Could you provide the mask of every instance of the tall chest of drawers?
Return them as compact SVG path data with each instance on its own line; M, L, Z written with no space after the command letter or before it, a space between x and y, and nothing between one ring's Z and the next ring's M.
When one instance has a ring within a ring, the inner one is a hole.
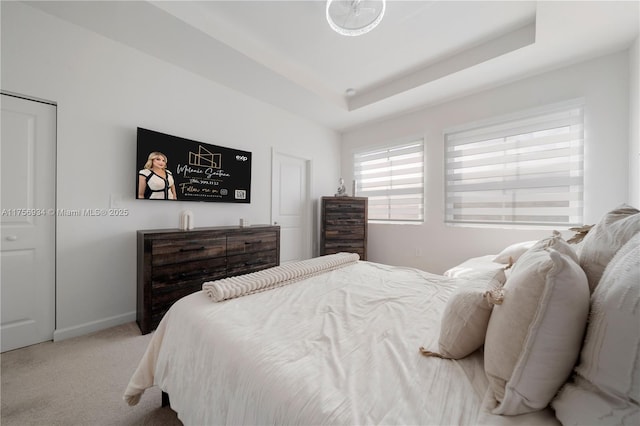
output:
M323 255L341 252L350 252L359 254L361 260L367 260L368 199L364 197L328 197L322 197L321 204L321 241L320 254Z
M165 313L175 301L187 295L200 290L204 282L257 271L279 265L280 233L279 226L263 226L258 225L249 227L223 227L197 228L189 231L171 230L137 230L137 322L142 333L146 334L155 329Z

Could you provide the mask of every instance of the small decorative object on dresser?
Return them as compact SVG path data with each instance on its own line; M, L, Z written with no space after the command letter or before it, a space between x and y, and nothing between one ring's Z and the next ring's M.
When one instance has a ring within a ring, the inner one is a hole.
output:
M181 212L180 217L180 229L183 230L192 230L194 227L194 223L193 214L190 210L186 210Z
M361 260L367 260L367 243L368 199L364 197L328 197L322 197L321 240L320 255L334 254L340 252L349 252L359 254Z
M258 225L247 227L230 226L226 227L196 228L187 233L176 229L160 230L137 230L137 322L142 333L146 334L155 329L166 312L175 301L187 295L201 290L204 282L258 271L279 265L280 226Z
M336 192L335 196L347 196L345 184L344 186L344 180L345 179L341 178L339 180L339 186L337 189L337 194Z

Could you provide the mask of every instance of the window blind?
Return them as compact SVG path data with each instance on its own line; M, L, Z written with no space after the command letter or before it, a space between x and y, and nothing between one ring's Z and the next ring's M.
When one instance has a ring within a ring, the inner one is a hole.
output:
M458 131L445 134L446 204L446 222L455 223L541 225L583 225L583 110L580 105L558 110L549 110L513 120Z
M370 220L385 221L404 221L409 222L422 221L424 213L424 145L422 139L409 143L390 146L354 154L354 175L356 182L356 195L368 197L368 216Z

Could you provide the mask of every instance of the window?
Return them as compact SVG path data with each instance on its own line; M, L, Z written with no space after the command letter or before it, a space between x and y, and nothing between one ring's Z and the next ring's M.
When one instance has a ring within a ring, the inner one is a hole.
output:
M583 110L581 105L574 102L562 106L550 107L489 125L475 126L445 134L446 204L446 221L452 223L538 225L582 225L583 209Z
M424 145L422 140L417 140L412 142L356 153L354 159L355 195L368 197L368 214L369 220L380 221L408 222L422 222L424 215Z

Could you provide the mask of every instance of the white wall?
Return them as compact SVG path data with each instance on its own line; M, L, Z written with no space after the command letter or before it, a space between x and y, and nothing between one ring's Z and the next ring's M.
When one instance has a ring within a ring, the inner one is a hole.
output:
M71 337L135 319L136 293L136 229L177 228L179 211L188 208L194 212L196 226L237 225L240 217L248 218L251 224L270 223L271 193L271 148L312 160L312 200L334 192L339 173L340 137L333 132L132 49L60 20L22 3L2 2L2 90L58 102L57 159L57 209L109 208L111 194L122 197L121 207L129 209L129 217L58 217L57 222L56 338ZM253 151L252 200L250 205L182 202L159 204L134 199L136 173L135 148L137 126L206 142Z
M629 104L629 170L629 203L637 208L640 208L640 37L635 40L629 51L630 86L629 91L630 95Z
M577 98L585 98L585 223L594 223L609 209L628 200L629 110L629 76L628 53L625 51L508 84L498 88L425 109L349 132L343 135L342 158L342 174L347 178L352 175L352 158L354 149L368 145L377 145L418 135L424 137L426 154L426 218L422 225L369 224L369 260L379 262L417 267L432 272L440 273L470 257L496 253L510 243L541 238L549 234L550 230L523 230L446 226L444 222L444 164L443 133L447 128L527 109ZM422 256L416 256L416 248L421 248Z

